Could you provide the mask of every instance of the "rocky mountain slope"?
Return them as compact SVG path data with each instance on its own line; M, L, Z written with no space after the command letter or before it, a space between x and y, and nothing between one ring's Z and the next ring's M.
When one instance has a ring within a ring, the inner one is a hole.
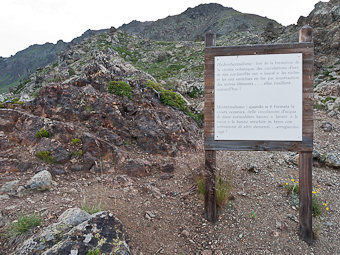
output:
M184 12L178 15L172 16L152 22L144 22L132 21L131 23L122 25L119 29L126 32L140 35L145 38L156 40L175 41L188 41L203 40L206 32L210 30L214 31L218 36L225 35L236 32L249 31L255 32L259 31L263 31L269 22L272 22L276 29L282 26L275 21L257 15L241 13L231 8L225 7L219 4L210 3L212 4L202 4L194 8L189 8Z
M196 178L201 174L203 162L202 136L203 82L203 42L179 41L156 41L113 29L88 37L69 46L54 63L38 70L12 92L0 96L0 246L5 254L31 253L36 254L69 254L94 252L97 248L103 252L119 251L123 254L231 254L263 253L302 254L337 254L339 245L339 212L340 122L340 64L336 39L336 29L339 25L339 0L332 0L328 3L319 3L307 18L301 18L299 23L311 22L320 39L315 39L316 50L315 95L315 130L313 178L313 189L318 191L323 216L312 219L318 238L312 248L299 240L296 229L298 212L296 200L288 198L285 183L298 178L298 153L218 152L218 173L233 181L232 202L221 209L218 222L213 226L202 218L203 206L196 188ZM274 24L267 24L263 31L241 31L218 37L217 45L233 45L297 41L298 25L276 30ZM20 212L43 215L43 227L18 237L7 237L8 228ZM92 215L76 208L87 204L104 206L100 210L110 210ZM324 28L335 29L333 34L323 33Z
M101 33L108 30L106 28L101 30L88 30L81 35L82 36L77 37L68 43L64 42L61 40L55 44L51 43L46 43L42 45L33 45L23 50L18 52L13 56L6 58L0 57L0 93L7 91L9 88L17 86L26 82L28 77L38 69L43 67L57 60L57 55L66 49L71 44L77 43L93 34Z

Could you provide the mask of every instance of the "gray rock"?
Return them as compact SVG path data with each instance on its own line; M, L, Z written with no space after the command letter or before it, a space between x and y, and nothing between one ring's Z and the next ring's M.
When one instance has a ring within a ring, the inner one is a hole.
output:
M71 208L67 210L64 213L59 216L58 221L64 224L71 226L75 226L87 220L91 217L91 215L84 211L78 208Z
M14 194L19 185L19 180L15 180L13 181L7 182L0 188L0 192L12 194Z
M326 157L325 155L320 153L319 151L315 150L313 150L312 155L313 159L314 159L320 162L321 163L325 163Z
M43 170L35 175L27 182L26 187L30 188L31 189L43 190L47 190L51 188L52 184L52 176L49 171L45 170Z
M28 193L28 190L23 186L19 186L17 190L17 191L16 195L19 197L22 197Z
M338 154L332 153L328 153L326 156L325 162L327 166L335 168L340 168L340 155Z
M6 194L4 195L0 195L0 201L4 200L8 200L9 198L10 197Z
M55 254L86 254L91 250L99 249L101 253L110 254L130 255L130 249L128 244L129 240L128 236L122 229L122 225L110 212L100 212L92 216L78 208L73 208L66 211L59 217L58 222L50 225L29 239L25 241L23 245L19 246L15 252L11 255L38 254L50 255Z
M333 128L333 125L329 122L324 122L321 124L321 128L326 132L331 132Z

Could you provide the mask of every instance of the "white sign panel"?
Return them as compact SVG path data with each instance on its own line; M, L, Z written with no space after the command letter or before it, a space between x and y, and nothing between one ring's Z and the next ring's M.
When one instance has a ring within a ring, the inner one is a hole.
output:
M285 141L302 141L302 53L295 54L242 55L236 56L215 56L215 110L214 114L215 132L215 140L262 140Z

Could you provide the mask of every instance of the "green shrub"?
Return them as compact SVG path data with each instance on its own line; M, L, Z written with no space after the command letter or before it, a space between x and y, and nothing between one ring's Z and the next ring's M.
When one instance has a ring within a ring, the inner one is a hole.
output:
M25 215L21 214L20 216L19 214L17 221L13 222L10 226L9 231L11 235L16 236L20 235L26 232L30 229L40 225L42 220L41 217L33 214L29 215Z
M197 115L191 112L183 98L177 93L170 90L165 89L162 87L157 83L149 80L146 84L146 87L150 89L156 90L160 95L160 100L164 105L168 105L178 109L182 111L189 116L195 120L199 126L203 126L204 115L202 114Z
M187 106L186 103L182 97L177 93L170 90L166 90L164 88L161 92L160 96L160 100L163 104L168 105L181 110L185 112L187 110Z
M70 68L69 68L68 72L70 76L76 75L75 74L75 73L74 69Z
M3 103L0 103L0 108L1 108L5 107L1 104Z
M324 76L328 76L330 72L327 70L322 73Z
M50 135L48 131L43 128L41 129L40 130L36 132L36 138L40 138L45 137L47 138L51 136Z
M81 143L81 139L77 138L73 138L72 141L73 144L76 144Z
M313 216L315 216L316 217L321 215L321 211L322 205L321 203L315 194L313 194L312 197L312 212Z
M38 158L48 163L55 163L55 158L52 156L51 155L50 151L38 151L36 155Z
M110 83L109 81L108 90L109 92L117 95L120 96L124 97L125 96L129 98L130 100L132 97L132 92L131 87L128 83L121 81L111 81Z
M86 255L101 255L100 250L98 248L95 250L89 250Z
M299 181L294 179L292 179L286 183L287 194L291 197L291 199L297 203L296 206L298 206L299 190ZM315 192L313 189L312 194L312 212L313 216L317 217L317 216L321 215L321 211L322 205L320 201L317 196L317 195L320 191L318 188Z
M159 84L150 80L148 80L146 84L147 88L157 90L155 91L161 92L163 89Z
M324 104L328 102L329 101L335 101L335 98L329 96L324 99L320 101Z

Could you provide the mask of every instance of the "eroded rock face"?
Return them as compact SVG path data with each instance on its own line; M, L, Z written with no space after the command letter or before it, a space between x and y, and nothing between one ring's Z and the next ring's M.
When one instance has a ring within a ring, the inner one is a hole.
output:
M100 250L100 254L117 254L126 255L130 254L129 244L129 238L125 232L124 232L122 224L109 212L100 212L91 216L86 212L78 208L71 208L64 212L59 218L57 222L48 226L41 231L25 241L12 255L35 255L42 254L47 255L58 254L62 255L77 254L86 254L90 251Z
M318 2L312 12L305 19L301 19L298 25L303 26L301 25L307 24L313 27L313 38L315 45L316 59L316 63L317 67L321 67L324 65L330 66L329 65L333 64L340 59L339 51L340 49L340 29L339 31L340 24L340 0L331 0L327 2ZM328 56L327 58L323 57L326 55Z

